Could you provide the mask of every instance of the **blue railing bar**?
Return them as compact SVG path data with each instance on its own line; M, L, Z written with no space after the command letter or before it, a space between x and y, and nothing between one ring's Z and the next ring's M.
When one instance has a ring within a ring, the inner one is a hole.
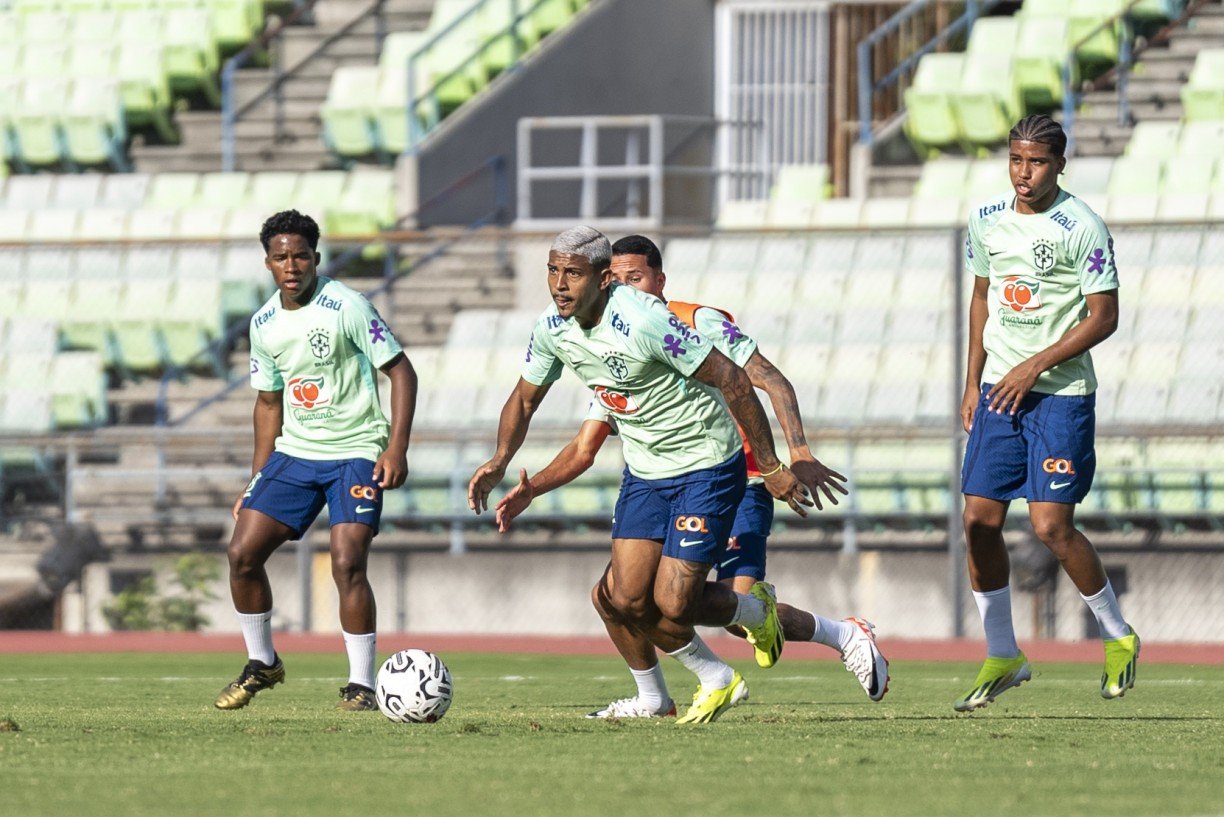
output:
M424 98L433 98L433 106L437 106L435 92L445 80L454 76L472 60L467 60L462 66L435 83L421 97L417 96L414 83L416 75L415 67L418 60L436 44L458 28L460 24L478 12L488 0L477 0L466 11L456 17L445 27L429 38L408 57L407 66L408 78L407 97L408 127L405 153L409 153L418 141L417 134L419 127L415 117L415 110L419 101Z
M870 33L860 44L873 45L895 31L905 22L931 4L931 0L919 0L906 5Z

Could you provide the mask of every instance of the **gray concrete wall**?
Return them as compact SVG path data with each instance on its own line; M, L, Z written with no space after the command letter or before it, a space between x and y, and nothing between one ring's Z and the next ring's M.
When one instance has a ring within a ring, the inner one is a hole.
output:
M501 79L496 92L476 101L432 136L417 160L418 201L425 202L497 154L505 157L513 191L517 122L521 117L590 115L677 114L712 117L714 108L714 3L710 0L603 0L539 51L512 75ZM421 215L420 225L467 224L489 212L494 187L487 176Z
M426 554L375 553L370 562L381 630L438 633L602 635L602 624L589 603L589 589L603 571L608 556L602 552ZM866 552L850 556L827 552L779 551L770 555L769 572L782 600L829 617L863 616L876 623L882 636L901 638L943 638L951 633L946 557L938 553ZM1224 553L1137 553L1104 555L1107 569L1126 568L1128 588L1121 598L1125 614L1147 641L1224 641ZM171 557L124 557L88 567L82 592L65 601L66 624L74 630L106 631L100 610L107 597L107 570L151 565L168 570ZM270 561L269 570L276 597L274 624L277 629L297 629L301 624L299 587L293 550L287 547ZM339 632L337 609L326 553L314 556L311 582L313 627L318 632ZM1056 637L1070 641L1094 637L1086 628L1083 603L1070 582L1061 576L1055 591ZM1033 638L1037 599L1030 593L1014 592L1012 605L1019 638ZM214 632L232 632L238 629L224 582L215 588L220 598L208 608ZM980 638L981 628L973 602L965 590L965 633Z

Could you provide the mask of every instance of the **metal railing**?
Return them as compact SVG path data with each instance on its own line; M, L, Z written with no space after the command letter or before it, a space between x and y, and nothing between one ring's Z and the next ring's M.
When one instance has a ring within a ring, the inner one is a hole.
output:
M721 122L707 117L675 115L627 115L621 116L524 117L517 124L517 223L525 229L547 229L571 225L575 219L598 222L606 228L656 226L680 221L667 211L666 184L672 178L716 180L727 174L755 178L767 184L769 171L766 139L756 140L763 151L756 166L716 168L713 162L719 152L717 143L727 128L758 131L762 126L752 122ZM536 165L532 146L538 133L568 131L579 134L578 162L568 165ZM578 183L578 205L575 212L561 217L540 218L534 186L538 183ZM624 160L618 164L601 164L601 137L615 132L624 133ZM624 204L624 215L611 215L601 205L600 182L622 182L627 190L614 201ZM676 164L677 155L702 135L711 138L707 159L696 164ZM679 143L668 148L667 130L670 125L689 129ZM711 215L716 192L712 185L708 197Z
M856 48L858 81L857 86L859 125L859 144L872 145L876 134L874 126L874 102L877 95L899 83L902 78L913 71L921 57L938 49L954 37L969 32L977 18L997 5L1001 0L967 0L963 13L933 37L909 53L880 79L873 79L874 49L902 27L905 23L935 4L938 0L917 0L900 10L858 44Z

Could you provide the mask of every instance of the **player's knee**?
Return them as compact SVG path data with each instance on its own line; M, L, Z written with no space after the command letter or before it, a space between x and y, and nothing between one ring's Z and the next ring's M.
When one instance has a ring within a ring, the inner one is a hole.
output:
M364 582L366 578L366 559L359 553L342 552L332 554L331 563L332 573L334 580L338 586L343 587Z
M227 555L231 577L239 579L248 579L257 577L263 567L264 561L258 549L241 540L231 541L227 551Z
M1003 520L997 514L973 508L966 508L963 514L963 521L965 533L970 545L977 539L981 537L992 537L1001 533L1003 526Z
M609 598L613 609L620 618L632 623L644 623L648 621L652 612L652 606L649 598L643 595L629 594L614 589Z
M1075 527L1060 519L1053 519L1033 518L1031 520L1035 536L1060 560L1064 558L1075 536Z
M666 597L656 597L655 603L662 617L682 625L695 625L697 621L699 603L695 600L680 596L670 595Z

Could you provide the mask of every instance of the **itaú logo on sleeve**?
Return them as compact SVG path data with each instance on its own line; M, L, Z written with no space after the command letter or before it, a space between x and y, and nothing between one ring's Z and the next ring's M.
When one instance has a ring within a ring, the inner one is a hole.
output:
M617 414L635 414L639 408L633 396L610 390L603 386L595 386L594 391L595 399L605 408Z
M1039 293L1040 286L1039 282L1015 276L1010 276L1003 279L1003 284L1000 294L1000 302L1016 312L1026 312L1039 309L1042 305Z
M312 409L329 404L331 400L331 396L327 390L324 377L319 376L300 377L290 380L287 384L290 405L296 408Z

